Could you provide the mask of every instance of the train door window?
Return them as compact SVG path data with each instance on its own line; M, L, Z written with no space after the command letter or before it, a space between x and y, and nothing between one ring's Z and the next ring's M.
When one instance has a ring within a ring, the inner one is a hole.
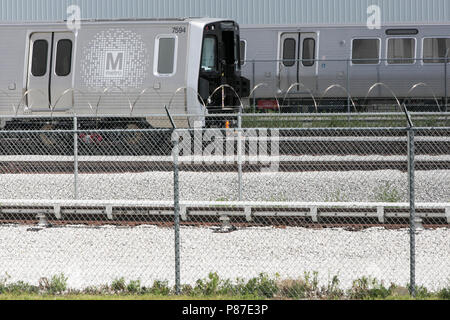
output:
M388 40L388 64L413 64L415 56L415 38L392 38Z
M296 40L293 38L287 38L284 40L283 47L283 65L287 67L292 67L295 63L296 55Z
M215 36L206 36L203 41L202 55L201 62L201 70L204 71L216 71L217 69L217 41Z
M444 63L446 56L450 58L450 38L425 38L423 42L423 63ZM448 59L447 62L450 62Z
M303 42L302 58L302 62L303 66L305 66L309 67L314 65L315 63L315 39L311 38L305 38Z
M176 58L177 44L177 40L176 36L158 36L156 40L155 53L154 73L158 76L170 76L176 73Z
M378 64L380 55L380 39L354 39L352 45L352 64Z
M33 42L32 64L31 71L33 76L38 77L44 76L45 75L47 71L48 49L48 42L45 40L37 40Z
M246 48L247 44L246 40L241 40L240 43L240 54L241 64L242 66L245 65L246 57Z
M57 76L65 76L69 75L71 71L72 53L72 41L68 39L59 40L57 45L56 60L55 72Z
M234 46L235 50L235 60L236 70L240 70L241 69L242 59L240 55L240 38L238 34L236 34Z
M235 53L236 55L236 46L235 35L234 31L223 31L222 34L222 47L224 51L225 57L224 56L225 62L228 66L229 65L235 64L236 60Z

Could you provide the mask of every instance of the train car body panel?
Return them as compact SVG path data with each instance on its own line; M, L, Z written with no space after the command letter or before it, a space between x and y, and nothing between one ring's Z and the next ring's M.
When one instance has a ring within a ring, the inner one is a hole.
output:
M262 83L267 84L259 87L253 96L260 99L273 98L276 94L279 98L290 97L310 98L312 94L317 100L354 97L356 99L394 99L390 89L400 98L424 98L445 97L445 82L449 93L450 72L447 72L447 81L445 81L445 72L446 64L443 59L443 45L450 49L450 24L428 24L419 26L405 25L391 25L372 30L360 25L241 25L241 46L245 44L245 63L242 70L243 75L251 80L252 87ZM373 57L370 59L359 59L359 55ZM384 83L374 88L370 89L375 83ZM437 53L442 59L436 59ZM426 59L433 55L435 59ZM421 83L411 90L417 83Z

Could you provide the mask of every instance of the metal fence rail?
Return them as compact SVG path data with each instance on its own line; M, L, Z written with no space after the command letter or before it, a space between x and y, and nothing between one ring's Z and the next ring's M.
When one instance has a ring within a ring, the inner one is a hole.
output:
M80 129L83 118L77 118L68 129L40 130L8 127L0 131L0 255L0 273L7 273L13 281L37 282L40 278L63 272L69 279L69 286L78 288L109 283L121 277L150 286L155 280L168 281L178 294L194 287L211 273L237 283L232 289L251 279L273 279L274 295L288 292L290 297L300 297L306 274L315 275L318 285L326 286L339 280L341 290L352 288L359 277L374 277L388 286L392 283L406 287L410 284L413 295L422 286L432 290L448 287L450 279L449 251L450 195L450 127L347 127L333 128L245 127L244 115L233 115L240 118L235 129L206 128L167 130L145 129Z

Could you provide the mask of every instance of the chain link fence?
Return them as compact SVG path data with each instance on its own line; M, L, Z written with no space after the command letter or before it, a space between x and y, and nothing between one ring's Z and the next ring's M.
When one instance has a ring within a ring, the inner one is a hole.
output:
M68 287L79 289L113 283L116 279L139 280L141 285L149 287L163 283L180 293L214 290L227 293L293 298L329 296L357 296L363 287L396 289L439 290L450 286L449 244L450 202L450 131L445 113L433 122L437 126L406 128L404 123L393 129L368 118L355 120L356 115L346 115L336 128L326 125L328 117L310 119L307 115L233 115L210 117L211 126L179 130L143 128L141 120L110 119L111 127L88 125L88 119L75 118L24 126L22 122L10 123L0 131L0 256L0 273L9 280L37 283L41 278L63 273L68 279Z
M399 104L406 103L409 111L421 112L447 112L449 96L449 58L444 56L436 59L422 58L408 59L406 65L404 59L342 59L248 59L242 62L242 75L250 80L251 91L248 108L254 111L274 110L281 109L283 113L294 112L390 112L398 110ZM305 69L306 64L315 67Z

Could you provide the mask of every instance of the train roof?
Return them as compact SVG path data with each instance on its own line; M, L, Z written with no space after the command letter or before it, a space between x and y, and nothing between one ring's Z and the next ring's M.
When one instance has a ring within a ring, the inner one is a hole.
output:
M303 24L240 24L241 29L276 29L303 28L349 28L362 27L367 28L366 24L328 24L308 24ZM381 23L381 29L392 28L418 28L422 27L443 26L450 27L450 22L429 22L425 23Z
M166 23L183 22L190 23L188 22L204 23L206 24L221 21L232 21L232 19L213 18L205 17L185 17L183 18L128 18L106 19L82 19L79 21L83 24L95 24L122 23L129 24L140 23L144 24L147 23ZM66 24L68 20L61 20L57 21L4 21L0 22L0 26L29 26L33 25L44 26L57 25Z

